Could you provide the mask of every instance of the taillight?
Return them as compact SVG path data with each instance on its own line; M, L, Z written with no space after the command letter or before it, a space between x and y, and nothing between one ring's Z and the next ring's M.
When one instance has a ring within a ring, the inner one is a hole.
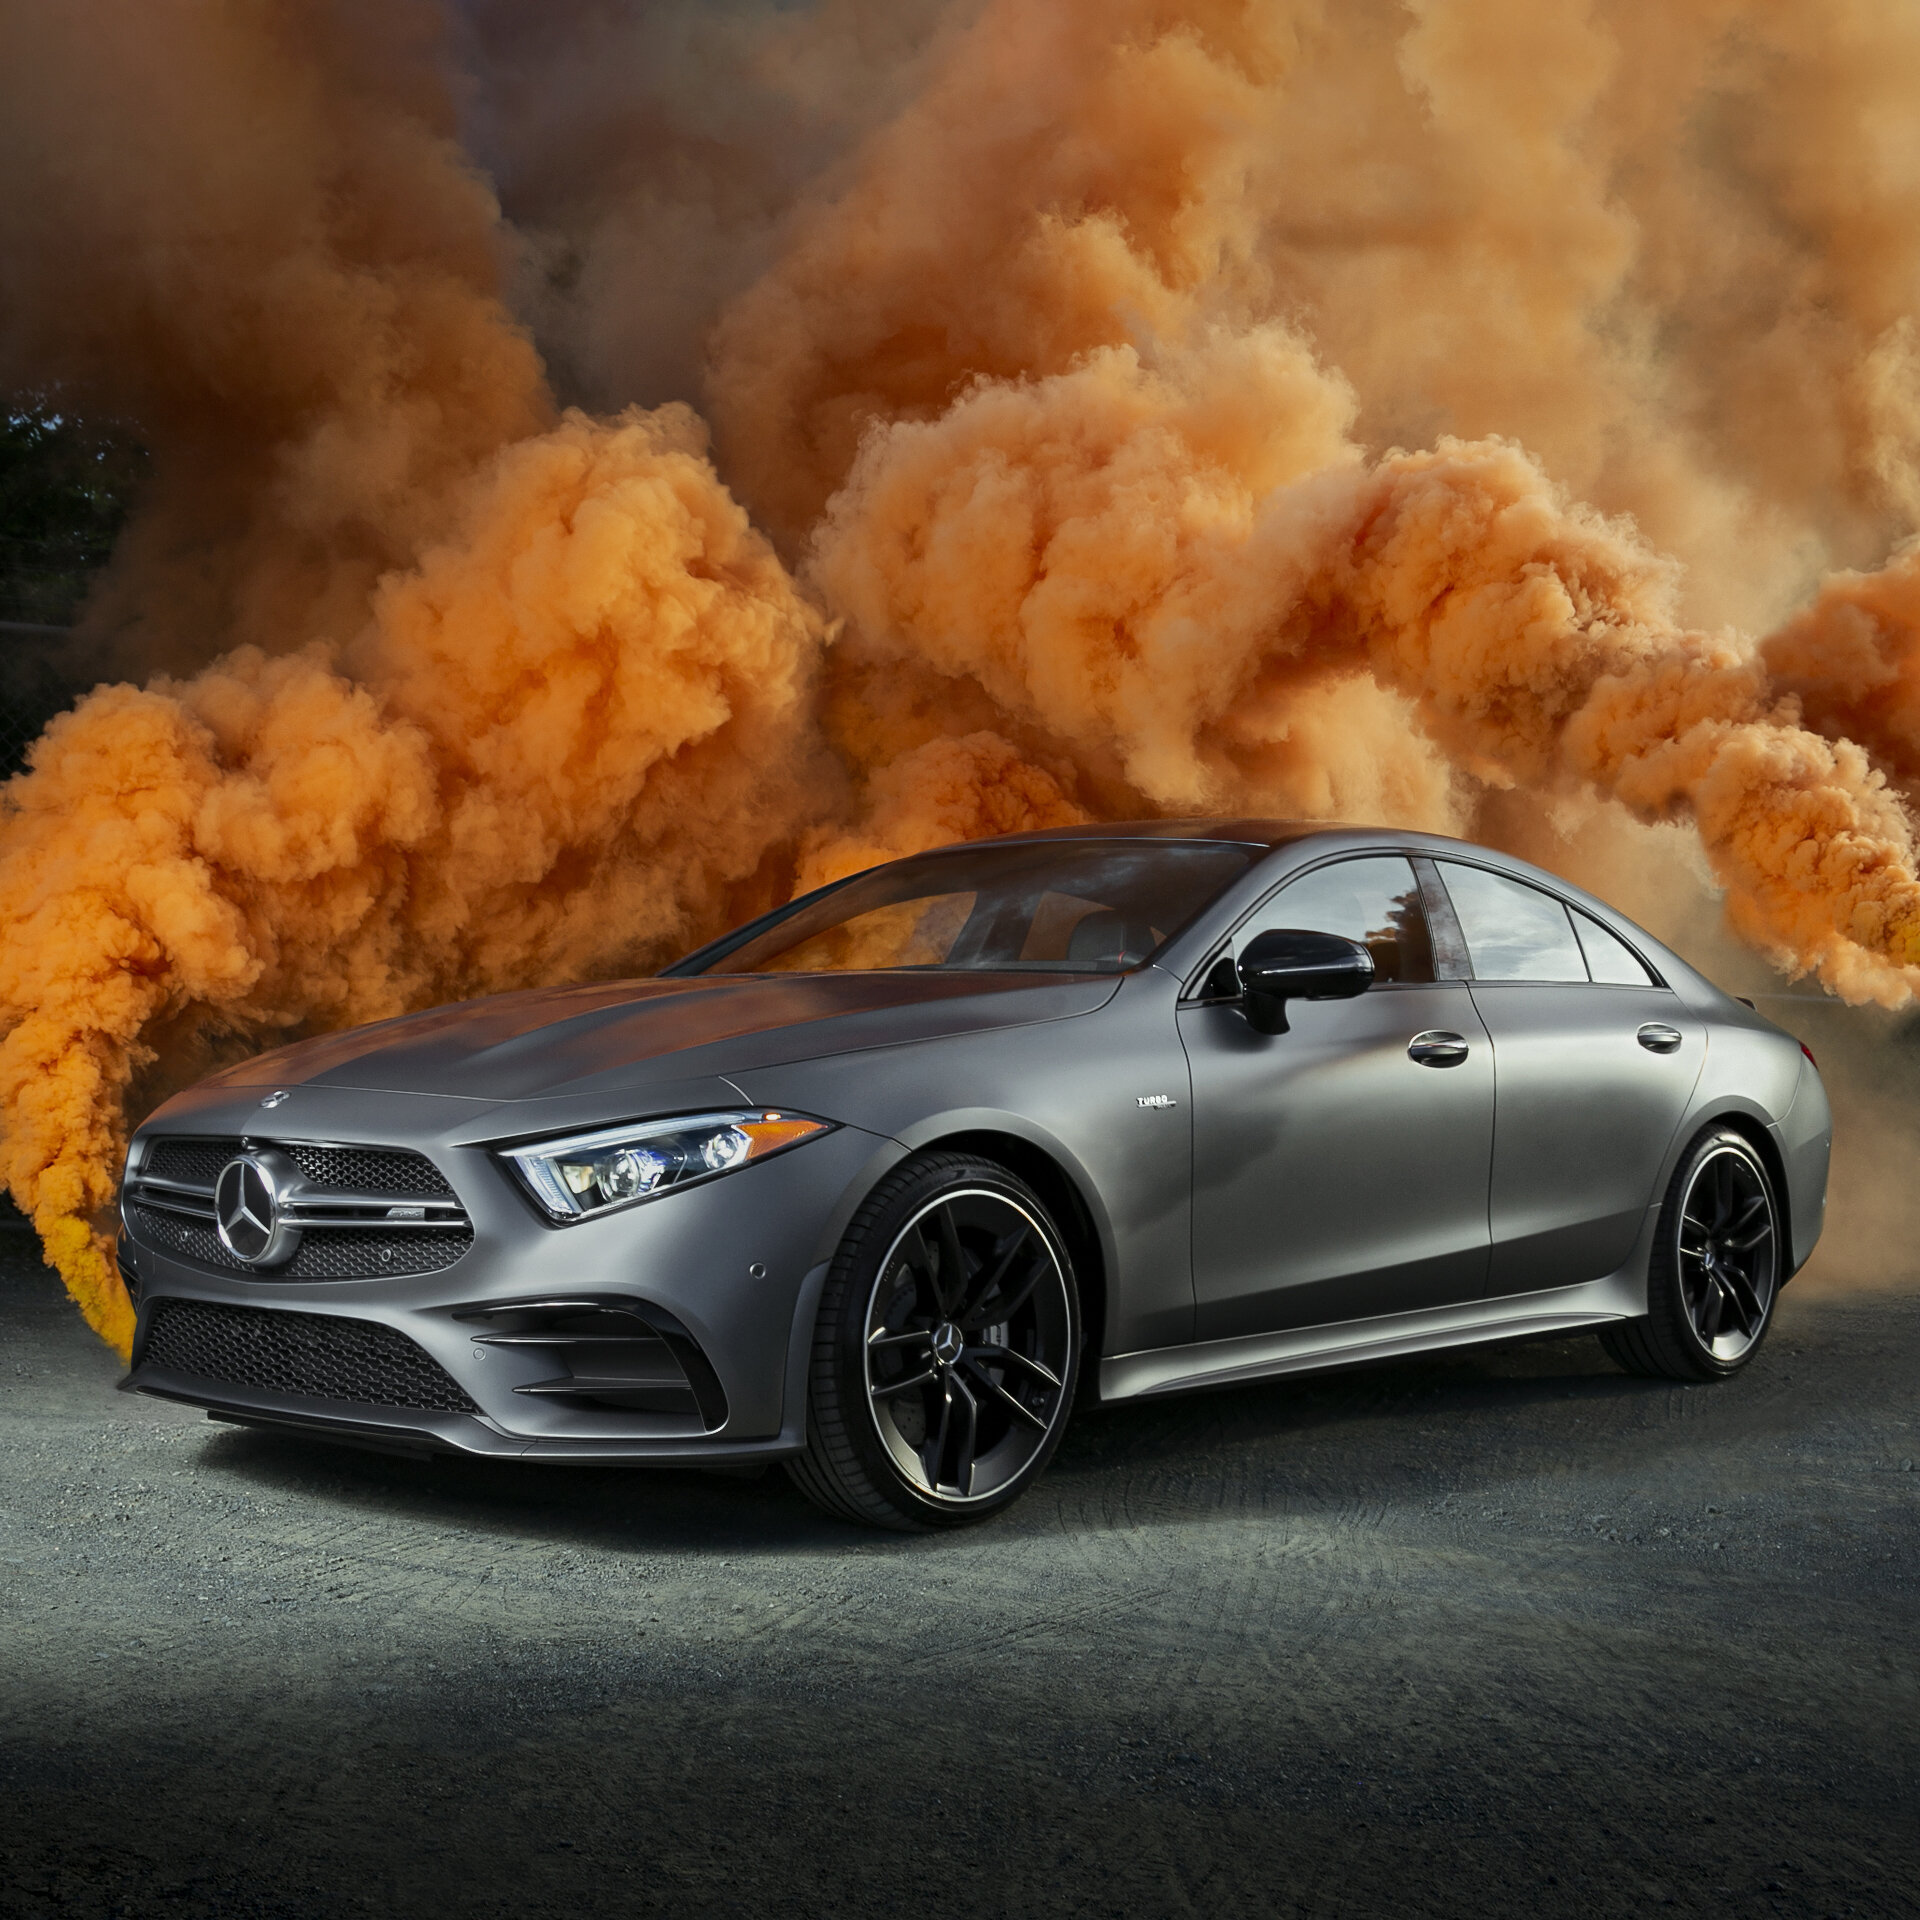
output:
M1809 1046L1803 1040L1800 1044L1800 1050L1810 1065L1818 1071L1817 1059Z

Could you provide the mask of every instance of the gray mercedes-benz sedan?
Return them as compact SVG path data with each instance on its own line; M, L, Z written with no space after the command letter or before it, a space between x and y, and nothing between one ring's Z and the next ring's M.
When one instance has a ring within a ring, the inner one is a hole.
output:
M951 847L862 872L737 930L650 979L502 995L299 1043L232 1068L167 1102L132 1138L123 1191L122 1265L139 1310L129 1389L199 1404L219 1418L377 1446L550 1461L736 1465L777 1459L829 1511L894 1529L953 1525L1003 1509L1044 1469L1076 1401L1118 1401L1483 1341L1590 1328L1631 1372L1706 1381L1743 1367L1822 1228L1831 1114L1811 1053L1597 899L1512 857L1432 835L1260 821L1187 820L1076 828Z

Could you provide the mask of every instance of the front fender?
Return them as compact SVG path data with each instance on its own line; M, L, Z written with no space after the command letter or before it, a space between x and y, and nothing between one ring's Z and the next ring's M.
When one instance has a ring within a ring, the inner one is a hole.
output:
M1193 1322L1191 1263L1191 1087L1172 1015L1177 984L1150 971L1128 977L1112 1002L1095 1013L1002 1033L955 1037L736 1073L732 1077L752 1101L837 1118L893 1141L903 1156L964 1135L993 1134L1014 1139L1053 1162L1084 1203L1106 1270L1104 1343L1112 1352L1171 1345L1191 1337ZM891 1162L878 1153L862 1169L860 1191L841 1197L829 1227L835 1238Z

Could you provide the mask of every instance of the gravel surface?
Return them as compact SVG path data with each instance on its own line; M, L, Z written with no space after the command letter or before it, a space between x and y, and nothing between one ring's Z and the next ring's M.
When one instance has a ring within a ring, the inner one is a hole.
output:
M1915 1577L1920 1568L1920 1291L1785 1299L1770 1347L1735 1383L1686 1390L1624 1379L1587 1340L1535 1344L1093 1414L1076 1425L1048 1477L1008 1520L946 1539L881 1539L818 1518L783 1481L402 1461L221 1428L183 1409L112 1394L118 1367L73 1318L25 1237L0 1236L0 1911L9 1915L1148 1914L1913 1914L1919 1853Z

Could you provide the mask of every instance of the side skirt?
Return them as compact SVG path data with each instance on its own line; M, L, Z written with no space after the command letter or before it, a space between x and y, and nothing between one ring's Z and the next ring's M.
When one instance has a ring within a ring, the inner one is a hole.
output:
M1100 1399L1107 1402L1386 1359L1462 1345L1586 1329L1646 1313L1645 1266L1637 1248L1636 1258L1610 1277L1573 1286L1465 1302L1448 1307L1128 1354L1100 1361Z

